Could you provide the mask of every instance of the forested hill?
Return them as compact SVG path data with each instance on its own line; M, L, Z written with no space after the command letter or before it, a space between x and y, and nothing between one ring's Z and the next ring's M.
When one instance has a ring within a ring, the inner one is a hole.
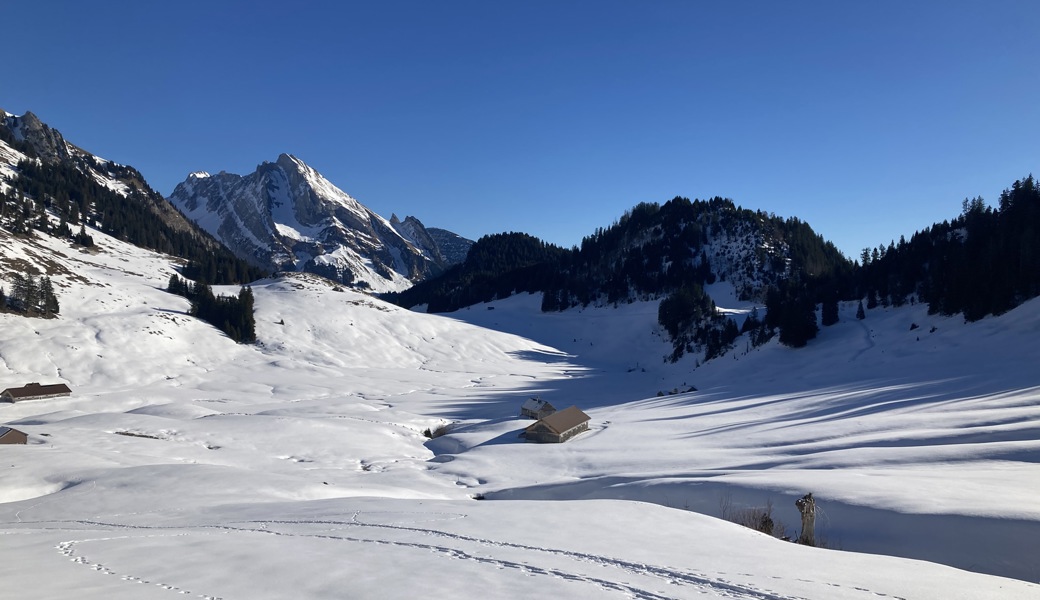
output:
M509 296L515 293L544 291L547 282L558 278L557 270L568 251L524 233L502 233L482 237L470 248L465 261L450 268L440 276L423 281L402 292L385 294L384 298L406 307L426 304L428 312L449 312L465 306Z
M729 199L693 200L677 197L662 205L643 202L624 214L616 223L585 238L580 247L562 249L520 232L487 236L475 243L466 260L443 275L386 298L406 307L425 304L429 312L443 312L521 292L542 293L542 310L553 311L592 304L661 299L660 321L672 337L676 359L686 352L703 349L708 359L724 350L739 333L731 320L721 316L702 287L719 280L730 281L741 298L771 303L774 318L760 327L780 328L792 345L801 345L815 333L815 320L809 328L805 310L786 310L784 306L802 307L824 297L851 297L855 289L854 264L802 221L739 208Z
M101 159L65 141L60 133L44 124L32 112L18 118L0 111L0 206L0 225L14 234L30 235L34 230L69 238L88 248L93 242L84 225L89 224L108 234L138 246L183 258L188 262L183 272L186 277L212 284L243 283L259 278L262 272L237 258L217 241L186 219L146 183L142 175L134 168Z
M592 304L661 299L659 321L673 339L674 357L701 349L709 359L729 346L739 333L729 319L721 317L702 287L719 280L729 281L742 299L761 301L767 310L742 324L742 332L750 332L752 343L761 343L779 333L781 343L797 347L814 338L820 327L836 323L838 301L861 300L867 308L925 301L932 313L961 314L969 321L1004 312L1040 294L1040 184L1030 175L1002 192L996 207L988 207L980 197L963 202L961 215L896 242L863 251L857 262L852 262L802 221L744 209L721 197L705 201L677 197L665 204L645 203L637 205L611 226L586 237L579 248L562 249L521 233L487 236L477 242L466 261L439 277L388 298L405 307L426 304L428 312L443 312L521 292L542 293L542 310L553 311Z
M562 249L520 232L485 236L473 246L466 261L437 278L417 285L404 292L387 296L405 307L426 304L429 312L442 312L520 292L544 292L543 310L560 310L576 306L661 297L681 288L711 283L719 279L730 281L744 299L764 299L768 289L793 277L840 290L847 296L853 289L853 263L796 217L788 219L736 207L730 199L693 200L677 197L662 205L643 202L624 214L616 223L583 239L580 247Z
M915 233L909 241L901 237L899 242L862 251L858 279L869 306L891 303L900 304L914 297L928 303L930 312L948 315L962 313L967 321L974 321L991 314L1001 314L1040 294L1040 184L1031 175L1015 182L1001 193L996 207L987 206L982 198L964 199L960 216Z

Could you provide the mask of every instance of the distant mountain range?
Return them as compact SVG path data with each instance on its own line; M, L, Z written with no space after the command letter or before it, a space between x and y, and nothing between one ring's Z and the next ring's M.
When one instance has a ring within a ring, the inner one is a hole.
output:
M195 263L188 275L217 283L242 279L249 269L229 266L230 257L217 256L221 266L212 265L199 269L202 262L228 251L258 271L310 271L356 288L376 292L399 291L462 261L473 242L444 229L428 229L415 217L385 219L355 200L296 157L283 153L274 163L264 162L250 175L191 173L167 199L154 191L136 169L105 160L73 144L30 112L18 116L0 111L0 192L27 195L35 202L32 211L56 210L63 223L79 224L81 215L93 225L141 246L177 255ZM150 214L158 223L149 224L143 214Z
M640 203L609 227L596 230L574 248L562 249L522 233L488 235L475 243L443 229L428 229L415 217L385 219L352 198L298 158L285 153L248 175L192 173L166 199L150 188L138 170L96 156L72 144L30 112L20 117L0 111L0 223L3 233L30 236L37 230L90 247L87 226L126 242L184 259L179 271L186 278L209 284L247 283L265 272L303 270L364 291L379 293L401 305L439 313L524 292L540 294L544 311L646 300L660 300L659 322L673 343L673 360L702 349L707 360L725 351L741 332L753 331L756 345L779 333L781 342L798 348L814 338L820 326L833 325L840 300L862 300L866 308L924 302L933 313L962 314L969 322L1005 312L1040 293L1040 183L1029 175L1002 192L995 208L978 198L964 201L960 216L881 247L864 249L857 262L845 256L803 221L745 209L722 197L701 200L677 197L663 204ZM706 288L724 281L741 300L763 307L765 315L751 314L742 325L718 310Z

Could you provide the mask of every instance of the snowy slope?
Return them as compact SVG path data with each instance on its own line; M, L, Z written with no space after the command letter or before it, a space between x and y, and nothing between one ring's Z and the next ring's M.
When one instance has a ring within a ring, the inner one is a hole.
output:
M714 514L724 493L737 503L773 500L787 522L795 495L814 490L833 526L866 523L838 541L847 550L895 539L883 528L875 539L867 505L899 519L908 532L921 533L936 517L948 518L963 537L981 513L1036 528L1036 508L1036 375L1021 368L1037 357L1028 343L1040 323L1038 303L967 328L954 319L931 319L913 307L840 323L799 354L773 345L701 366L664 364L668 343L655 333L655 307L646 303L542 315L536 298L522 296L442 317L406 311L302 273L255 283L258 344L244 347L185 315L188 301L161 291L173 268L169 260L92 232L100 250L94 255L42 236L28 242L0 235L3 271L22 259L46 266L61 295L61 317L47 321L0 313L0 386L66 382L73 396L0 406L0 422L29 433L27 446L0 446L0 566L0 578L11 589L31 589L37 597L162 598L175 594L205 598L372 598L425 596L508 599L532 589L565 597L674 598L1036 598L1038 585L914 560L795 546L689 510ZM593 418L592 430L559 447L521 443L517 407L530 395L582 406ZM1038 581L1023 565L1038 554L1019 544L1008 571L991 568L988 545L1032 543L1003 530L993 542L975 538L977 565L960 564L948 535L917 542L932 560ZM974 352L984 353L991 374L965 368ZM429 441L421 431L448 424L450 433ZM693 386L699 391L659 397L655 393ZM899 555L899 545L871 549ZM922 326L909 333L907 318Z
M9 181L13 179L18 173L16 166L19 162L27 158L24 154L16 150L2 140L0 140L0 193L8 193L11 188Z
M819 526L823 535L842 548L917 557L1036 581L1040 533L1040 509L1034 500L1040 487L1040 383L1034 339L1040 329L1040 299L1002 316L966 326L958 317L928 316L925 306L869 311L866 321L854 319L855 306L843 306L841 323L825 330L807 348L795 351L775 343L749 351L741 339L732 353L696 369L693 358L675 367L653 360L652 336L630 349L647 358L639 364L611 359L622 354L619 348L655 326L656 313L651 305L637 303L615 309L594 309L592 320L537 314L537 298L516 298L488 311L479 306L455 314L467 321L536 337L603 368L540 394L555 405L577 402L601 425L582 443L580 467L567 462L548 467L535 456L511 466L510 478L495 480L496 448L484 449L484 438L502 434L494 430L467 435L460 455L447 466L491 481L491 498L627 498L718 514L724 499L756 507L774 501L795 534L799 519L792 500L813 491L829 515ZM638 440L638 452L617 452ZM657 358L667 353L662 343L656 350Z

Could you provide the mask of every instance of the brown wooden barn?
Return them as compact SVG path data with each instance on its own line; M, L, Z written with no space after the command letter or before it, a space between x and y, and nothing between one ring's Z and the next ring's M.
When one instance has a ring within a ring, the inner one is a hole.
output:
M26 433L4 426L0 426L0 444L26 444L28 437Z
M33 382L21 387L13 388L8 388L0 392L0 401L15 402L56 397L71 396L71 389L66 384L54 384L42 385L37 382Z
M525 438L532 441L547 443L561 443L584 431L588 430L589 416L575 406L564 409L553 413L539 420L525 429L524 434Z

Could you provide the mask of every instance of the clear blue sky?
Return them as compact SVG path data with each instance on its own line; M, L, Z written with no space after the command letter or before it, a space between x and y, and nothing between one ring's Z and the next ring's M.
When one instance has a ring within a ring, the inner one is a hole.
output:
M41 0L5 4L0 107L17 114L31 111L92 153L137 167L157 190L166 195L193 170L246 174L284 151L296 155L379 214L415 215L428 226L445 227L471 238L502 231L523 231L568 247L641 201L724 196L747 208L800 217L850 256L959 214L961 199L981 195L990 203L1015 180L1040 169L1040 3L1033 0L840 2L538 1L195 2L64 2Z

